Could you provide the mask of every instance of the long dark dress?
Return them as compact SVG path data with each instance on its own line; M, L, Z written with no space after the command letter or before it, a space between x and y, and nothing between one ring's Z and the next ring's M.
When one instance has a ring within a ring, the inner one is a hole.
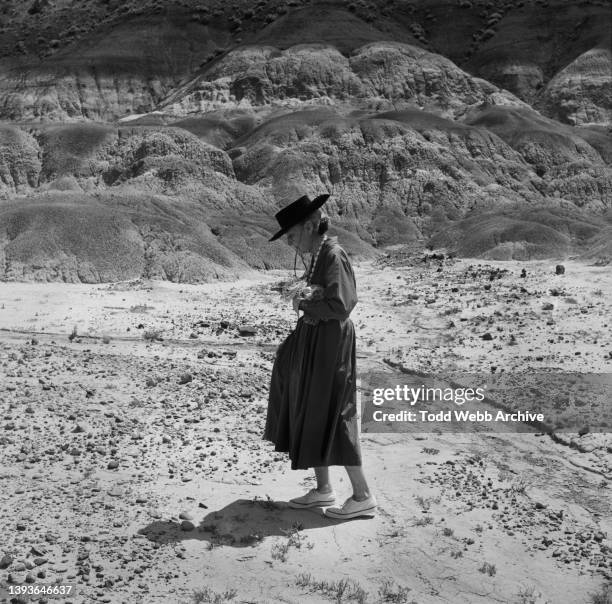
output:
M272 372L264 439L273 442L277 451L289 453L292 469L306 469L312 467L335 465L361 465L361 457L356 409L356 344L354 326L349 316L357 301L355 277L347 255L334 238L324 241L310 282L324 287L323 299L299 303L304 312L294 330L279 347Z

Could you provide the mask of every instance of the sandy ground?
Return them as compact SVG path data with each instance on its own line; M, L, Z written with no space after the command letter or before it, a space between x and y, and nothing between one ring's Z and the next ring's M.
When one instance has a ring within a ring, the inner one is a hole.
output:
M556 440L534 429L523 433L466 430L456 433L418 431L374 433L364 423L362 439L365 470L380 506L377 516L342 523L325 518L320 510L294 511L285 502L314 485L310 472L291 471L286 457L261 440L273 353L297 319L272 287L287 273L273 272L248 281L194 286L137 282L101 285L0 283L1 518L0 578L6 594L11 585L73 584L73 595L57 601L126 603L263 602L588 603L612 581L611 438L607 433L559 434ZM352 316L357 329L359 373L388 372L390 383L402 383L409 372L437 377L451 369L472 373L539 371L612 373L612 270L565 261L565 275L555 275L555 262L410 261L400 255L356 266L360 301ZM341 468L331 471L341 501L351 493Z

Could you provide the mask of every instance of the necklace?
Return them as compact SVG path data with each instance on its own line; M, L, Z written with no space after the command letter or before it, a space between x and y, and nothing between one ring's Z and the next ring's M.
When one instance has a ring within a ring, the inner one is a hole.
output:
M307 284L310 285L310 281L314 272L318 258L324 242L327 240L327 235L324 235L316 252L313 258L310 269L307 276L306 281Z

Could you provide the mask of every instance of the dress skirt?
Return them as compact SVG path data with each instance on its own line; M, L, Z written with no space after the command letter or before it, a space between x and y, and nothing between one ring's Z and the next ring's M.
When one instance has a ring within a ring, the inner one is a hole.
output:
M348 291L333 286L328 290L328 302L313 304L298 321L295 329L279 346L272 372L264 438L274 443L276 451L289 453L292 469L305 469L313 467L336 465L361 466L361 457L356 396L356 342L354 325L348 315L356 300L353 275L347 260L340 265L340 269L348 270L348 275L338 274L338 248L336 254L330 253L319 274L319 282L323 285L339 276L353 279Z

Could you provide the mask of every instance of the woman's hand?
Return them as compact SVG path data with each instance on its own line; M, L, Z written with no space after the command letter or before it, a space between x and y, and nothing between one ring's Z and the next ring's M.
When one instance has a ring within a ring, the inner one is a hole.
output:
M301 298L299 293L294 296L292 300L293 308L294 312L298 313L299 311L299 305L302 298Z

